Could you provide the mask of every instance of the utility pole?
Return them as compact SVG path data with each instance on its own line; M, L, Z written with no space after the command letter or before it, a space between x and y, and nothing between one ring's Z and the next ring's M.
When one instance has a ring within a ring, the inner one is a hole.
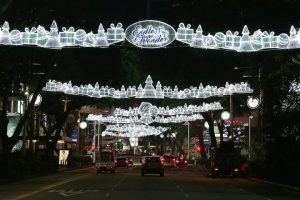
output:
M233 134L233 105L232 98L232 94L230 94L230 135L232 138Z

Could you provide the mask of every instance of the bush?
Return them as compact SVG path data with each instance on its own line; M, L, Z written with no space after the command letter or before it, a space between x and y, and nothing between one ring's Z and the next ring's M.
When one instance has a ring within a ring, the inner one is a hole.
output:
M19 150L8 155L0 155L0 179L12 181L35 175L46 174L52 173L56 172L58 167L56 158L52 157L51 158L44 156L40 158L34 153L27 152L25 157L22 154Z
M69 156L68 161L68 167L77 167L90 166L92 163L92 158L90 156L86 155L81 155L75 154L71 156Z
M291 185L300 186L300 156L299 158L300 150L300 145L299 141L296 141L291 138L281 138L270 142L265 145L265 152L266 150L265 160L258 160L250 162L249 174L252 176L265 179L276 182Z

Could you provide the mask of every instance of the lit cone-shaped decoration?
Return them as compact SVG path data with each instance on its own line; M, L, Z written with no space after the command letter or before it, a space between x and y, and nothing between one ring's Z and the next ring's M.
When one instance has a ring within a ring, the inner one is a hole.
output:
M241 44L240 45L239 51L245 52L249 52L254 51L254 49L251 42L251 37L250 39L249 33L250 33L247 26L245 25L242 32Z
M104 29L101 23L100 24L98 30L98 34L96 35L95 44L94 46L97 47L108 47L109 45L107 41L106 35L105 34Z
M61 47L60 41L58 35L58 30L57 25L55 21L53 21L51 26L50 28L50 32L49 37L45 45L46 48L56 49L60 49Z
M294 26L291 26L289 40L288 48L298 48L300 46L299 39L297 36L297 32Z
M150 75L149 74L145 82L146 84L143 90L143 93L142 98L154 98L156 97L155 90L154 85L153 87L153 82Z
M10 29L9 24L7 21L5 21L2 27L2 34L0 36L0 44L7 45L11 45L12 43L10 38L10 34L9 29Z
M99 86L98 82L96 82L93 92L91 96L93 97L100 98L101 97L100 92Z
M136 98L142 98L143 92L142 86L141 83L138 87L137 93L136 94Z
M164 98L164 93L163 95L162 87L160 81L158 81L156 87L156 98L160 98L160 99Z
M201 25L199 25L194 36L193 37L191 45L190 45L191 47L202 48L204 47L204 39L202 33L203 33Z

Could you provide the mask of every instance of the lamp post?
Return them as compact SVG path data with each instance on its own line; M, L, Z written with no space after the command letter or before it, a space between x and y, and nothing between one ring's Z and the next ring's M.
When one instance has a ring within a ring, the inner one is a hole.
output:
M252 113L249 113L248 122L248 134L249 132L248 137L248 154L249 162L251 159L251 152L250 154L251 150L251 119L254 117L250 114Z
M188 127L188 131L187 146L188 146L187 149L187 157L189 160L190 150L190 129L189 128L190 124L188 121L186 122L182 125L187 125Z
M87 122L85 121L81 121L79 124L79 128L83 130L87 128ZM77 140L78 148L79 150L80 148L79 153L81 153L81 149L83 149L78 147L81 147L82 142L80 145L80 139L79 141L80 136L79 131L78 129L78 136Z
M249 127L248 134L249 138L248 139L248 153L249 151L248 156L249 160L251 160L251 120L253 117L250 112L248 120L248 129ZM248 97L247 101L247 105L250 109L254 109L258 108L258 107L260 103L259 99L257 98Z
M258 70L257 74L253 75L245 74L243 74L243 78L257 78L258 80L259 98L259 105L261 105L259 110L258 111L258 132L261 138L261 141L263 144L264 140L264 136L262 131L261 131L263 120L263 91L261 83L262 77L262 67L260 66L258 66ZM243 69L249 69L254 67L234 67L234 70Z

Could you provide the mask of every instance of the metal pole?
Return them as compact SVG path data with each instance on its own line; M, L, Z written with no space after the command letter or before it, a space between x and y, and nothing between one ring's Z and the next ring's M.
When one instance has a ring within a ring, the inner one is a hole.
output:
M93 137L93 141L92 146L94 146L95 148L96 144L95 145L96 140L95 142L96 138L95 139L96 135L95 132L96 134L96 123L94 120L94 126ZM93 151L93 161L95 164L95 151Z
M190 150L190 131L189 127L190 123L188 122L187 121L188 129L188 148L187 157L189 160Z
M232 96L230 93L230 136L233 136L233 109L232 100Z
M100 150L100 144L99 146L100 142L100 136L99 138L100 134L99 136L100 128L100 122L98 122L97 136L97 149Z
M80 121L80 110L78 114L79 123L77 123L77 129L78 127L77 136L77 153L80 154L80 129L79 125Z
M249 130L248 131L249 137L248 141L249 139L248 144L249 142L248 146L248 150L249 162L251 159L251 116L249 113L248 126Z
M27 129L28 123L27 121L24 125L23 132L23 139L22 137L23 143L22 149L23 151L23 156L27 155L26 154L26 140L27 142L26 138L27 132L26 133ZM23 112L24 114L27 108L29 99L28 93L29 95L29 88L30 87L26 86L25 94L26 96L26 100L24 101Z

